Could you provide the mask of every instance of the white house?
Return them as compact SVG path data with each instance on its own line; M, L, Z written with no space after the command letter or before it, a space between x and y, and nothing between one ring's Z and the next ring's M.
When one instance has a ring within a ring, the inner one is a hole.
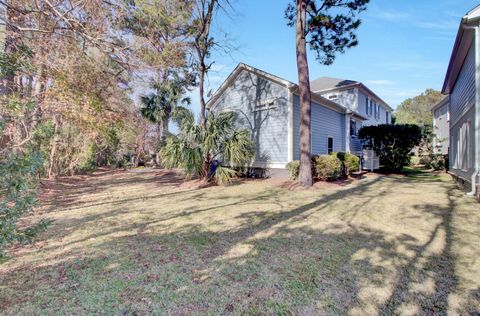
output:
M449 148L449 124L450 122L449 97L446 97L438 103L432 107L433 121L433 131L434 135L433 142L433 149L435 154L440 154L447 155Z

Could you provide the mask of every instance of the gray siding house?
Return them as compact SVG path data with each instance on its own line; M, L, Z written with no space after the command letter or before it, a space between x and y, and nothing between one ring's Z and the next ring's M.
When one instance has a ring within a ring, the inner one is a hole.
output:
M449 124L450 120L449 99L450 98L446 97L445 98L433 107L432 106L433 122L433 134L434 132L433 147L434 153L444 155L448 154L449 148Z
M450 103L450 120L449 124L450 150L449 154L450 172L470 190L470 195L478 194L480 165L480 147L479 143L480 135L480 46L479 28L480 24L480 5L463 17L459 28L442 90L443 93L449 95Z
M366 120L353 122L351 123L355 125L352 129L352 137L350 147L351 151L357 153L361 152L362 146L361 142L356 136L356 132L363 126L386 124L391 123L393 109L377 95L361 82L350 80L326 77L322 77L311 82L311 90L328 99L344 106L350 110L358 113L367 118Z
M300 134L300 103L298 85L281 78L245 64L239 64L209 100L207 104L208 109L215 112L228 111L235 111L238 115L238 125L250 130L256 146L255 156L252 166L256 168L279 169L284 169L287 163L300 158L299 146ZM358 128L368 117L351 108L312 92L312 111L311 115L312 137L312 154L326 154L339 151L350 152L357 152L351 146L355 139ZM353 122L358 122L357 128Z

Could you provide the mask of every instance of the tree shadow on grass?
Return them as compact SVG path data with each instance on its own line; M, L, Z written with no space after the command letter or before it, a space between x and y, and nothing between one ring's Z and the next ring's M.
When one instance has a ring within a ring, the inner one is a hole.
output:
M371 180L362 180L357 186L322 196L312 202L291 208L279 198L286 192L279 189L265 190L262 194L241 196L234 202L223 202L224 196L210 197L213 206L167 213L158 219L143 224L150 226L160 225L163 221L195 215L217 208L227 208L236 203L247 207L266 201L282 208L281 212L253 211L240 213L236 218L237 224L234 229L211 230L200 222L162 231L145 229L141 224L133 223L99 232L113 237L88 249L81 249L81 240L77 240L68 259L59 262L47 261L42 265L28 269L11 271L0 277L0 284L7 284L0 295L0 307L25 311L43 309L68 313L86 313L90 312L121 314L127 313L212 314L239 313L262 314L360 314L364 313L397 314L408 304L415 306L421 314L444 314L448 309L448 296L456 290L458 281L455 276L455 257L451 249L453 229L451 222L456 206L453 198L445 208L426 203L414 206L418 212L430 214L437 223L432 229L429 240L421 245L413 235L403 234L394 236L357 222L366 208L372 207L376 200L396 190L395 184L414 188L419 180L379 177ZM322 214L331 213L334 203L356 197L362 200L352 209L335 208L342 223L319 228L312 225L311 216L322 218ZM116 208L98 217L85 217L71 223L72 227L116 216L125 210ZM432 292L419 291L415 285L430 280L434 283ZM443 238L445 244L437 253L429 248ZM373 300L372 295L389 293L385 299ZM450 190L451 185L443 185L438 190ZM130 236L116 235L120 232L129 232ZM406 251L397 251L402 246Z

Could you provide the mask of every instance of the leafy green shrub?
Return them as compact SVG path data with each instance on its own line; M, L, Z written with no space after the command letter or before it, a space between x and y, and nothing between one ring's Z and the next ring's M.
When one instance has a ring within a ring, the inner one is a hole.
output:
M337 157L337 155L331 155L319 155L314 158L315 172L315 176L319 179L323 181L327 180L332 181L337 179L341 174L341 161Z
M47 226L47 221L41 221L31 226L24 228L18 227L17 223L20 218L31 212L37 204L37 191L38 179L37 174L42 165L42 157L36 152L27 151L19 153L10 153L0 160L0 260L4 257L3 250L14 242L20 242L25 243L31 241L38 231L43 229Z
M434 157L432 161L431 166L434 170L445 170L446 168L446 163L445 156L443 155L437 154L439 155L434 155Z
M446 166L446 163L444 155L440 154L431 154L429 155L425 155L420 158L420 164L425 165L423 166L427 169L441 170L444 170Z
M363 140L365 144L373 149L380 159L380 163L387 169L397 171L401 171L403 167L409 165L412 154L413 155L412 151L414 147L419 145L422 139L422 131L420 127L416 125L408 124L401 125L383 124L384 125L362 127L359 132L359 138Z
M409 165L413 167L416 166L418 166L420 163L421 157L417 156L412 156L410 160L410 164Z
M351 174L360 170L360 158L357 156L353 154L348 153L345 155L344 166L345 164L345 169L347 174Z
M160 151L160 155L162 162L166 168L178 168L183 170L187 175L194 176L198 175L208 180L212 179L219 183L226 183L236 175L234 167L244 167L249 165L254 153L254 144L251 139L250 132L245 129L238 129L235 123L236 113L232 112L214 113L210 113L205 127L195 123L194 115L191 111L185 110L177 121L180 127L180 132L177 136L172 136L167 140L166 144ZM223 161L217 169L218 175L211 176L210 171L215 160L215 157L221 157Z
M288 169L290 179L293 180L297 180L299 175L300 161L296 160L290 162L286 165L287 171Z

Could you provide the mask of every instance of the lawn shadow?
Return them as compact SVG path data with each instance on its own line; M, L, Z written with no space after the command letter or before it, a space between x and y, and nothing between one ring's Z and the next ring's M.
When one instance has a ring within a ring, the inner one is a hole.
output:
M71 247L62 260L45 260L40 266L9 271L0 277L0 284L9 284L0 290L0 307L21 310L41 308L68 313L94 313L100 311L107 314L230 314L397 314L405 312L405 306L415 306L420 314L443 315L449 310L449 295L458 289L458 281L455 274L456 257L452 249L454 230L451 221L457 206L454 197L459 194L451 183L439 183L435 177L415 175L415 177L383 176L359 180L356 184L330 193L322 193L311 201L293 207L282 197L290 191L277 188L266 188L258 192L229 196L225 193L205 196L205 191L176 191L99 203L95 205L113 204L112 210L68 220L56 224L70 232L80 226L93 225L98 221L109 220L130 211L123 206L133 199L142 198L153 200L160 197L200 200L207 199L212 205L165 211L154 220L111 227L63 245ZM413 217L428 214L433 222L428 240L422 243L413 235L405 233L393 235L359 221L376 202L395 193L398 187L413 191L420 183L431 183L449 195L448 204L440 207L434 202L415 204ZM203 214L216 209L220 210L239 205L246 209L264 203L280 209L274 213L268 208L241 212L234 217L235 227L222 229L222 217L210 227L201 222ZM196 223L172 228L165 222L194 216L198 218ZM334 214L339 218L338 223L321 226L315 223ZM428 281L433 284L433 291L419 291L417 285ZM97 238L103 241L84 249L81 243ZM430 248L440 242L443 246L437 253ZM478 296L478 291L470 293L472 301ZM118 178L117 186L128 182ZM89 205L70 206L80 209ZM351 207L342 206L354 201ZM45 253L52 250L46 247Z

